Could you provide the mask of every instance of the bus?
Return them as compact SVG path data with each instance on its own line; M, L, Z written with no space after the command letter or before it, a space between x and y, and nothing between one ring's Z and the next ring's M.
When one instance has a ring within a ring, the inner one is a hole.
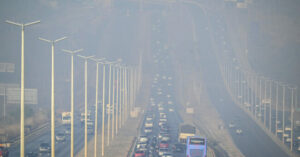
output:
M187 136L186 147L186 157L206 157L207 155L207 142L206 138L202 138L197 136L189 136L188 138Z

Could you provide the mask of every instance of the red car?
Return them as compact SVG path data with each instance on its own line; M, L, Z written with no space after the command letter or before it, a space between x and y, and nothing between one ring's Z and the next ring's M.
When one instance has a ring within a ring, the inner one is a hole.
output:
M159 148L168 148L169 146L168 142L166 141L161 141L159 144Z
M8 157L9 153L7 148L0 146L0 157Z
M139 151L139 150L135 152L135 157L145 157L146 156L144 151Z

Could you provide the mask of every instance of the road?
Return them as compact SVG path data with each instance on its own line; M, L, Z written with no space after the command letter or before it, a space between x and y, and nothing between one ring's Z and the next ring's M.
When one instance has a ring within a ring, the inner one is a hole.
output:
M264 133L262 129L257 126L253 120L249 117L234 103L226 90L221 73L219 69L219 64L217 58L218 52L214 52L214 50L223 50L224 48L221 44L217 44L212 40L216 34L226 37L226 27L225 23L220 22L216 22L219 17L215 15L205 16L203 12L200 8L194 6L190 6L192 12L196 20L196 25L201 26L205 23L209 26L214 26L211 31L206 31L203 29L199 29L197 36L199 40L200 54L200 66L203 73L203 78L206 85L209 96L211 101L216 107L223 120L227 126L230 122L234 122L236 124L236 128L242 129L243 133L240 135L236 134L236 129L229 129L232 137L235 143L242 153L246 156L267 157L265 156L282 157L289 156L284 152ZM230 51L233 49L230 46L230 41L225 37L226 45ZM229 55L235 55L233 53ZM211 23L210 25L207 23ZM211 34L209 33L214 32ZM207 51L200 51L205 50Z

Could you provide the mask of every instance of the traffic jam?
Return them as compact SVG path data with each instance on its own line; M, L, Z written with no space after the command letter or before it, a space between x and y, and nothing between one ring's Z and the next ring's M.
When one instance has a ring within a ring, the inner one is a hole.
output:
M144 113L144 118L141 124L140 129L140 134L136 140L133 157L163 157L184 156L185 149L185 145L178 142L178 126L180 122L180 119L176 112L174 108L176 107L173 103L172 99L173 97L171 93L172 83L172 77L159 74L156 74L153 81L152 90L152 96L149 101L148 109Z

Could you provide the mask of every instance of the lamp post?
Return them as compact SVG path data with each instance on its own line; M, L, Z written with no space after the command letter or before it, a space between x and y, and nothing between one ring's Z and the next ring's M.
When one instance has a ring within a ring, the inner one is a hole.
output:
M63 49L61 50L67 53L71 54L71 137L70 142L71 140L70 151L70 157L73 157L74 155L74 54L79 53L77 52L83 51L83 49L73 50L74 51L68 50Z
M51 44L51 51L52 49L51 58L51 66L52 64L51 71L51 156L54 157L55 157L55 103L54 86L54 44L62 40L66 39L66 37L64 37L54 40L48 40L43 38L39 38L39 40L47 42Z
M85 140L84 138L85 144L85 152L84 150L85 157L87 157L87 67L88 59L92 58L93 57L95 56L86 56L76 55L79 57L84 59L85 61L85 71L84 69L85 73Z
M36 21L28 23L22 24L24 23L18 23L7 20L6 19L6 23L12 24L13 25L20 26L21 28L21 87L20 110L20 157L24 157L25 151L25 147L24 126L24 29L27 25L28 26L35 24L40 23L40 21Z
M105 64L103 63L102 62L103 66L103 84L102 89L103 87L102 96L102 136L101 141L102 139L102 144L101 146L102 148L101 151L102 149L101 153L103 157L104 155L104 133L105 129L104 131L105 116Z
M95 100L95 124L94 128L95 126L94 135L94 157L97 157L97 141L98 125L98 120L97 122L98 118L98 89L99 73L99 65L100 61L104 60L105 58L100 59L94 58L92 58L90 59L96 62L96 85L95 89L96 89L95 95L96 93Z
M109 110L107 111L109 111L107 117L108 115L107 130L107 145L109 145L110 144L110 129L112 133L113 132L112 130L113 128L113 123L114 117L112 109L113 110L114 110L113 105L111 103L111 81L112 83L111 79L112 81L111 75L112 65L121 61L119 58L117 61L109 62L107 62L105 63L109 65L109 89L108 93L109 91L108 95L109 99L108 97L109 100L108 101L109 107L108 105ZM110 123L112 123L112 128L110 128ZM111 120L111 115L112 117L112 122L110 122ZM112 137L113 136L112 134L111 132ZM114 105L114 102L113 103Z

